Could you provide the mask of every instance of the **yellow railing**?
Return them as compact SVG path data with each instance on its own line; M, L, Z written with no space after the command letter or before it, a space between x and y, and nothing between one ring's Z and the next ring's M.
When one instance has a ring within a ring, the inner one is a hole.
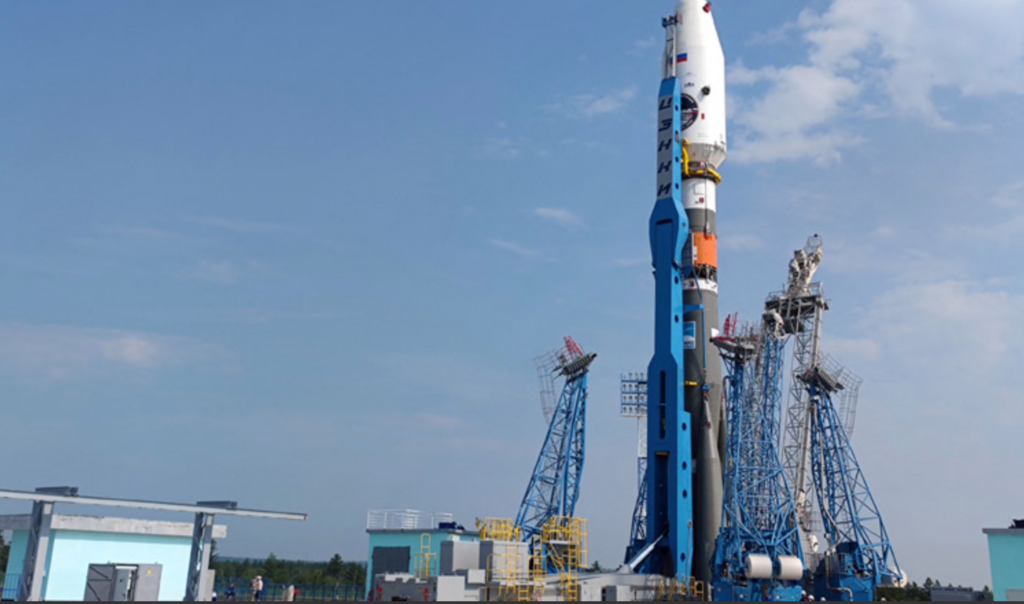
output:
M579 573L580 569L586 566L588 555L588 526L586 520L569 517L552 517L542 528L540 541L546 558L558 575L561 598L565 601L579 601L580 594Z
M476 524L479 534L480 541L520 541L521 529L515 526L511 519L503 518L487 518L483 520L477 520Z
M663 579L659 580L656 586L654 597L654 601L704 601L707 595L704 582L691 578L681 578Z

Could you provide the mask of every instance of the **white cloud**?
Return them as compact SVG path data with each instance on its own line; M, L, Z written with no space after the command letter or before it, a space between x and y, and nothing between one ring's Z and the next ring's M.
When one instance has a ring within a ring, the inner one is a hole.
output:
M413 416L415 422L418 426L436 430L447 431L463 430L468 426L467 422L464 418L456 416L431 413L421 413Z
M512 242L500 239L490 239L490 244L498 248L512 253L526 259L535 260L541 260L546 259L544 255L537 251Z
M737 161L751 163L810 158L821 165L840 161L842 149L860 142L844 125L844 118L886 115L911 117L941 128L966 126L945 117L935 101L936 92L950 90L965 98L1024 93L1024 27L1024 3L1007 0L980 0L968 6L953 0L835 0L823 14L805 11L795 25L809 46L804 62L784 67L749 70L740 63L730 70L730 83L735 86L763 85L767 87L759 101L737 103L735 121L740 126L735 153ZM984 45L984 58L980 57L979 45Z
M959 375L961 380L971 376L991 376L1014 365L1012 352L1021 353L1024 339L1024 296L993 288L990 284L962 279L946 279L902 284L880 295L872 304L861 326L872 333L872 339L880 343L882 357L926 370L937 379L944 375Z
M228 262L221 262L211 261L203 259L198 262L195 266L179 275L183 279L200 281L220 285L233 285L239 280L241 272L236 266Z
M631 56L643 56L649 54L649 51L655 47L657 43L657 39L653 36L647 38L636 40L627 54Z
M1024 206L1024 181L1008 184L1001 188L993 198L992 202L995 206L1005 208L1018 208Z
M629 87L617 91L613 91L603 95L589 94L576 95L564 101L560 101L546 107L555 111L566 113L574 117L592 118L619 112L627 108L632 100L636 97L637 91L636 87Z
M650 257L638 257L634 258L617 258L612 260L612 266L619 268L629 268L651 263Z
M233 232L252 233L265 233L294 231L294 228L283 224L275 223L215 218L202 218L194 221L203 225Z
M534 214L547 221L566 227L577 227L582 226L582 220L575 214L569 210L561 208L535 208Z
M144 227L110 226L102 229L105 233L128 239L135 239L153 242L159 242L182 239L182 234L168 230Z
M845 363L849 362L852 366L856 366L857 361L873 361L878 359L881 353L881 345L878 341L867 338L844 338L831 336L826 333L824 337L824 349L834 356L841 362Z
M57 380L81 378L116 369L153 370L180 363L210 352L204 344L184 338L135 332L82 328L66 326L0 323L0 363L4 368Z
M894 227L887 225L883 225L878 227L873 231L871 235L876 238L881 239L891 239L898 233Z
M584 95L578 96L574 100L583 116L590 118L598 116L617 112L625 108L636 96L636 88L632 87L600 96Z
M764 246L764 241L760 236L752 234L723 234L718 243L723 250L732 251L748 251L762 249Z
M482 149L483 156L507 159L517 159L523 156L532 149L532 143L529 139L505 137L493 137L485 140Z
M730 82L736 84L769 83L768 91L761 99L741 105L734 120L741 127L733 157L738 163L757 163L810 158L820 165L834 164L841 159L840 149L859 144L862 139L838 128L822 129L840 114L845 104L858 95L861 87L849 79L837 75L824 68L809 66L792 66L779 69L769 68L753 71L740 66L731 73Z

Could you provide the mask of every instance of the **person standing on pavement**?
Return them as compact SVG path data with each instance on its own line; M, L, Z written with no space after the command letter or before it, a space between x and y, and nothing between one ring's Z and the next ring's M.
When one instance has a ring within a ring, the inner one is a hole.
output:
M262 578L260 575L256 575L252 580L251 584L252 594L253 601L260 601L264 587L264 583Z

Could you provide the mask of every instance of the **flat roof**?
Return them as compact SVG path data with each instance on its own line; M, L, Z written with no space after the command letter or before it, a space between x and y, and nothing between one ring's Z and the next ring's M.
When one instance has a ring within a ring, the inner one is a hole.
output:
M137 500L77 496L77 488L60 487L53 489L42 489L35 492L4 490L0 489L0 498L25 501L75 504L179 512L194 514L198 513L265 518L269 519L307 521L307 514L240 509L232 502L202 502L195 504L168 503Z
M473 537L479 537L479 533L475 531L470 531L462 530L433 528L435 529L368 529L365 531L369 534L436 534L440 533L444 534L461 535Z
M51 529L58 530L104 533L182 537L192 537L194 527L192 523L109 517L65 515L55 514L52 519ZM31 515L0 515L0 530L28 531L31 523ZM213 529L213 539L223 539L227 537L227 527L223 525L215 525Z
M1024 536L1024 529L1015 529L1008 528L1004 529L983 529L983 533L987 535L1011 535Z

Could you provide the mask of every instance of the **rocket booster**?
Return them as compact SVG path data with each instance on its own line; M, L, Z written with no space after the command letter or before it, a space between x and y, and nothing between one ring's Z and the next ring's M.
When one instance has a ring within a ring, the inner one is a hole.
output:
M692 494L683 493L692 509L648 502L648 537L655 540L664 530L658 519L676 513L680 516L667 519L672 533L684 522L691 526L692 552L682 552L683 542L676 535L673 547L674 576L689 570L696 579L708 582L715 540L721 527L726 429L722 390L721 363L717 348L709 344L718 327L717 188L721 180L718 170L727 156L725 62L710 3L705 0L681 0L673 14L663 20L666 34L659 113L658 204L663 204L664 184L671 181L672 196L684 212L680 219L682 250L679 262L681 283L672 285L681 297L682 362L677 375L665 386L654 382L666 365L652 362L649 372L649 452L648 497L661 492L656 498L676 497L681 484L692 483ZM654 411L658 400L673 402L674 396L654 398L667 389L684 404L677 417L690 417L693 429L686 432L687 447L675 446L674 455L692 454L692 471L677 458L669 465L672 475L666 479L655 471L657 457L669 455L651 445L650 434L662 429ZM656 357L660 330L677 328L674 322L664 321L660 315L656 319ZM655 219L652 215L652 249L655 254ZM669 94L674 102L671 114L666 113ZM669 138L664 131L670 124L674 134ZM656 282L660 268L655 256ZM671 175L665 173L671 160ZM649 572L664 572L652 566Z

